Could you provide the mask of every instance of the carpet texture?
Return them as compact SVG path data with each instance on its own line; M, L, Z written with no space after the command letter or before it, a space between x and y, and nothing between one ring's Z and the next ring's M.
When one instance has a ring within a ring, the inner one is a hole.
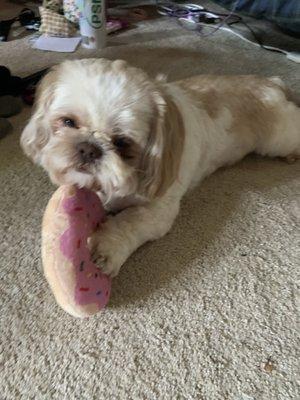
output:
M0 295L1 309L0 332L0 400L36 399L41 400L97 400L101 399L156 400L286 400L299 398L299 341L298 328L299 304L299 228L300 163L289 165L277 160L250 157L231 168L218 171L183 199L181 212L171 232L159 241L146 244L130 258L114 281L110 304L103 312L87 320L77 320L67 315L57 306L41 271L40 248L40 228L43 211L54 189L44 172L26 159L19 148L19 135L31 111L27 109L11 120L16 130L0 141L0 228L1 242ZM154 75L159 72L167 73L172 80L203 73L279 75L294 89L300 89L299 66L287 60L284 56L258 49L228 34L219 32L209 38L203 39L178 27L175 22L163 18L144 22L135 28L110 39L109 46L102 52L90 52L81 49L73 55L40 52L29 47L28 38L0 44L0 60L16 74L26 75L68 58L99 56L125 59Z

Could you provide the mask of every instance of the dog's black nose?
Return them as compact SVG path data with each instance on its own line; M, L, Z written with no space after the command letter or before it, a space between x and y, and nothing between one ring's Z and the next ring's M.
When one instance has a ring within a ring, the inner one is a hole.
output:
M80 158L83 163L90 163L100 158L101 158L102 154L103 153L101 148L92 143L86 142L82 142L77 145L77 149Z

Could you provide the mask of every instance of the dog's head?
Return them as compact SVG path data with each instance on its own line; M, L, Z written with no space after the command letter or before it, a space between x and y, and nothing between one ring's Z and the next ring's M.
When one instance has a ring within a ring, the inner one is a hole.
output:
M150 198L162 195L177 177L183 144L183 126L180 114L175 104L163 91L159 84L153 81L141 70L129 66L123 61L112 61L101 59L68 61L52 69L42 81L37 92L37 99L34 112L21 137L21 144L26 154L47 170L52 181L56 184L75 184L81 187L87 187L97 190L101 190L107 200L114 196L122 197L137 194Z

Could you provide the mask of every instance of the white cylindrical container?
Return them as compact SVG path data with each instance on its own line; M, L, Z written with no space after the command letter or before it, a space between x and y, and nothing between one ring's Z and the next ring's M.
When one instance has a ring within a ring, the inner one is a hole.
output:
M81 17L79 22L80 28L80 33L82 37L82 46L86 48L95 49L100 49L105 47L106 43L106 21L105 4L105 0L77 0L77 4L81 14Z

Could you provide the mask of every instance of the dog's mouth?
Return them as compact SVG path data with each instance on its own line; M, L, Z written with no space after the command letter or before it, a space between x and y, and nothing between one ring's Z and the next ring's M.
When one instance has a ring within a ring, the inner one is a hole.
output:
M88 165L84 164L80 165L75 169L79 172L84 173L89 173Z
M95 180L90 189L97 192L102 191L102 185L98 182Z
M97 178L93 176L93 171L91 171L91 166L88 164L81 164L74 169L81 174L84 174L90 177L92 183L88 184L86 187L94 191L99 191L103 188L102 187Z
M48 171L49 176L51 181L57 186L66 185L75 185L82 188L86 188L95 191L102 191L102 186L96 177L85 167L81 166L82 167L71 168L67 168L63 170L54 170Z

